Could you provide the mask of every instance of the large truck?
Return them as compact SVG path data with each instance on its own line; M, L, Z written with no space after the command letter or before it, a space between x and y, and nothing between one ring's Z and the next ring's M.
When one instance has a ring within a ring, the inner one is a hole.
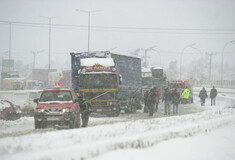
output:
M90 101L93 111L111 116L118 116L121 110L123 110L127 113L136 113L137 108L141 108L140 99L141 101L141 89L142 85L141 74L141 60L139 57L129 56L111 53L108 51L101 51L97 52L93 52L71 53L72 81L72 86L76 93L80 94L86 99Z

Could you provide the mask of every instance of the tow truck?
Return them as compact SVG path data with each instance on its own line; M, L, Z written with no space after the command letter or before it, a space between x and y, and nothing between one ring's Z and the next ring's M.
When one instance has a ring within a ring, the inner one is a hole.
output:
M60 88L58 83L56 83L56 87L51 89L46 89L42 91L40 98L34 99L34 102L37 103L37 104L34 116L35 124L35 129L46 128L46 127L55 126L64 127L75 128L79 128L80 126L80 113L78 99L73 89Z

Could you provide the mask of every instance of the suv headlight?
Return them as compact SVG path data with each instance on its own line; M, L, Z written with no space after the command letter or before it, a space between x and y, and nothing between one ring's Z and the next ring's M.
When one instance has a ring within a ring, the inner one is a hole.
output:
M37 109L36 111L39 113L44 113L45 111L45 109Z
M65 108L61 110L63 111L61 112L66 113L71 112L73 110L70 108Z

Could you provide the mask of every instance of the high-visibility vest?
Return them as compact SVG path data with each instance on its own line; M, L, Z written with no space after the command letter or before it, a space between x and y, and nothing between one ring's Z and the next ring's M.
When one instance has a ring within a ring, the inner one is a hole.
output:
M186 88L183 93L184 94L182 94L184 99L188 99L190 94L190 90L187 88Z
M85 99L84 98L81 102L82 107L81 105L82 111L82 112L91 111L92 111L91 106L91 104Z

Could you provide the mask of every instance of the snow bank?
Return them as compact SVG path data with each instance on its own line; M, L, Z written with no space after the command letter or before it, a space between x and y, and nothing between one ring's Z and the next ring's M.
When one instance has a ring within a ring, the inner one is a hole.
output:
M199 113L186 115L142 120L138 120L127 122L123 122L106 125L102 125L93 127L70 130L55 131L42 133L38 133L25 136L21 136L12 138L7 138L1 139L0 148L0 159L31 159L54 159L58 160L67 159L81 159L92 158L105 153L120 149L140 148L144 148L152 146L161 142L175 138L180 138L189 137L200 133L205 134L215 129L235 123L235 110L231 108L214 107L213 109Z
M150 160L162 159L167 160L214 160L234 160L235 154L234 150L235 146L235 140L234 135L235 129L235 125L231 125L209 132L207 132L204 134L197 135L190 138L178 138L167 141L162 142L149 148L143 149L135 149L117 150L100 156L94 159L97 160L117 160L124 159L141 160L145 159Z

